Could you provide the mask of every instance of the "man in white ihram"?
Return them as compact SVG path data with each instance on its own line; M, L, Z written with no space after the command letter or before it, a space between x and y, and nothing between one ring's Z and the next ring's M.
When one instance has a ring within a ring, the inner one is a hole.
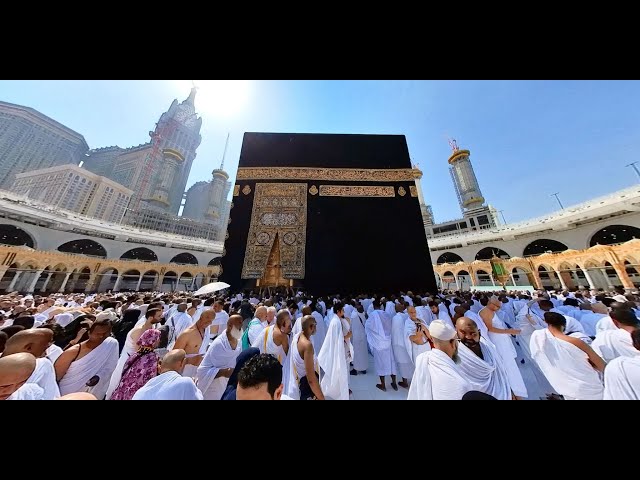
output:
M507 329L505 323L495 314L501 307L501 303L495 296L490 299L483 297L480 302L484 307L479 313L479 315L486 326L488 333L488 338L495 347L498 353L501 357L508 376L510 386L515 396L522 398L529 396L520 371L516 362L517 353L509 335L517 335L522 332L518 329Z
M607 363L618 357L623 356L633 357L640 356L640 352L634 348L631 337L632 333L640 327L638 320L635 315L631 310L624 308L615 309L609 314L616 328L615 330L609 329L598 332L595 339L591 345L594 351Z
M347 345L346 341L352 336L351 331L345 335L343 329L342 317L345 313L341 303L336 303L333 308L334 314L328 326L327 333L321 349L318 355L318 363L324 374L321 381L321 389L326 398L337 400L349 400L349 372L347 359L348 355L352 356L352 352L347 354L346 349Z
M463 377L457 365L460 361L458 354L458 342L455 329L443 320L434 320L429 327L430 335L434 343L434 348L417 356L414 375L409 389L408 400L461 400L464 394L473 389L472 385Z
M586 344L579 339L565 334L566 318L561 314L554 312L546 312L544 319L549 328L541 330L536 330L531 334L530 345L531 355L554 389L567 400L600 400L603 396L603 387L598 372L603 372L605 367L604 361Z
M640 356L619 356L613 360L607 365L604 375L604 400L640 400ZM631 335L633 344L636 350L640 350L640 329L636 329Z
M366 332L365 327L367 320L367 315L363 306L362 303L357 303L356 306L351 315L352 344L354 349L353 364L353 368L350 372L351 375L356 375L359 373L365 374L368 367L368 353Z
M210 346L201 363L197 369L197 385L203 394L205 400L220 400L226 388L229 379L236 365L236 360L242 349L241 340L242 336L241 327L244 319L239 315L232 315L229 319L227 325L227 329L217 336Z
M482 338L475 322L468 318L462 317L457 319L456 326L457 334L460 341L458 348L458 354L460 358L459 369L475 390L488 394L499 400L512 400L513 398L507 374L501 358L494 345Z
M365 327L368 343L372 349L376 373L380 378L380 383L375 386L380 390L386 391L385 376L390 375L392 380L391 386L394 390L398 389L396 381L396 364L392 342L392 319L380 305L376 300L374 303L374 309L371 313Z
M183 371L186 364L186 355L184 350L173 350L164 355L160 363L160 374L150 380L134 394L132 400L202 400L204 397L191 378L182 376Z
M177 340L181 333L192 325L193 321L192 317L186 312L187 308L187 303L182 303L178 305L176 313L167 321L166 325L168 325L170 329L169 338L168 349L172 350Z
M396 304L396 313L392 320L392 330L391 335L393 352L397 367L401 376L402 381L397 384L405 389L409 387L408 381L413 377L414 366L411 354L412 350L408 350L406 346L404 333L405 329L405 320L409 317L405 312L405 307L404 303L400 302Z

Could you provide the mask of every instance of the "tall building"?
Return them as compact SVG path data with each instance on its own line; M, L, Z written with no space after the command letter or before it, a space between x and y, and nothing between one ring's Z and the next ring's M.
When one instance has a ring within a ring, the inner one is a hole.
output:
M91 150L83 165L88 169L105 175L135 192L131 202L131 208L138 210L150 209L175 214L179 211L186 184L197 149L201 141L200 131L202 119L196 115L194 102L196 91L193 87L188 98L180 103L175 99L167 111L162 114L154 130L148 134L152 137L150 142L126 149L122 149L118 146Z
M17 174L11 191L31 199L94 218L117 223L121 222L133 192L119 184L75 165L69 165L58 166Z
M77 165L85 159L85 154L89 148L83 136L37 111L31 108L0 101L0 188L9 188L13 184L16 174L32 170L67 164L73 164Z
M223 169L223 164L219 169L215 169L212 173L212 180L208 182L197 182L187 191L182 216L214 225L217 232L216 238L223 241L226 230L231 202L227 200L231 187L231 182L229 182L229 176Z
M210 182L206 181L199 181L190 187L185 194L185 201L184 208L182 212L182 216L195 220L204 221L209 204L209 196Z
M459 149L455 140L451 140L450 145L453 151L448 160L450 167L450 172L462 214L461 218L435 224L433 213L430 206L425 204L421 197L420 201L426 231L429 238L449 235L455 235L469 231L484 230L496 227L499 223L497 210L490 205L486 205L470 160L470 151Z

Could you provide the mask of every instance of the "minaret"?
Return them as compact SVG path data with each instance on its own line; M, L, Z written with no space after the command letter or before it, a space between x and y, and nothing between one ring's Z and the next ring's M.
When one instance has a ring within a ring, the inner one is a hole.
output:
M485 200L482 195L469 157L471 152L468 150L460 150L456 142L453 138L449 143L453 151L452 155L448 159L450 166L450 171L463 216L468 211L483 207Z
M229 137L228 133L220 168L212 171L212 179L210 189L210 193L209 206L206 215L207 218L214 221L220 221L223 215L223 208L225 205L225 188L229 178L229 175L223 170L224 166L224 162L228 145Z

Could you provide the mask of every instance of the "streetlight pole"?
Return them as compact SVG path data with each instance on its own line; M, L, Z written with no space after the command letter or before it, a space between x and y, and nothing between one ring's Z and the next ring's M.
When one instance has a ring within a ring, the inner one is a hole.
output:
M507 223L503 213L504 211L505 210L500 210L499 213L500 213L503 220L503 222L506 226Z
M637 161L635 162L633 162L625 166L628 167L632 167L639 178L640 180L640 171L636 165L636 164L640 162Z
M554 196L556 199L561 209L563 210L564 208L558 196L559 194L559 192L557 192L549 196Z

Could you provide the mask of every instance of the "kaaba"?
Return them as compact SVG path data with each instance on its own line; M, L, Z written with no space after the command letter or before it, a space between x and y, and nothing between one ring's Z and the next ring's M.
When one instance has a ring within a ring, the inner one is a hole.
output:
M286 287L299 288L314 295L376 293L407 291L436 291L436 285L420 208L416 181L422 172L412 167L405 136L399 135L244 133L219 278L231 285L233 291Z

